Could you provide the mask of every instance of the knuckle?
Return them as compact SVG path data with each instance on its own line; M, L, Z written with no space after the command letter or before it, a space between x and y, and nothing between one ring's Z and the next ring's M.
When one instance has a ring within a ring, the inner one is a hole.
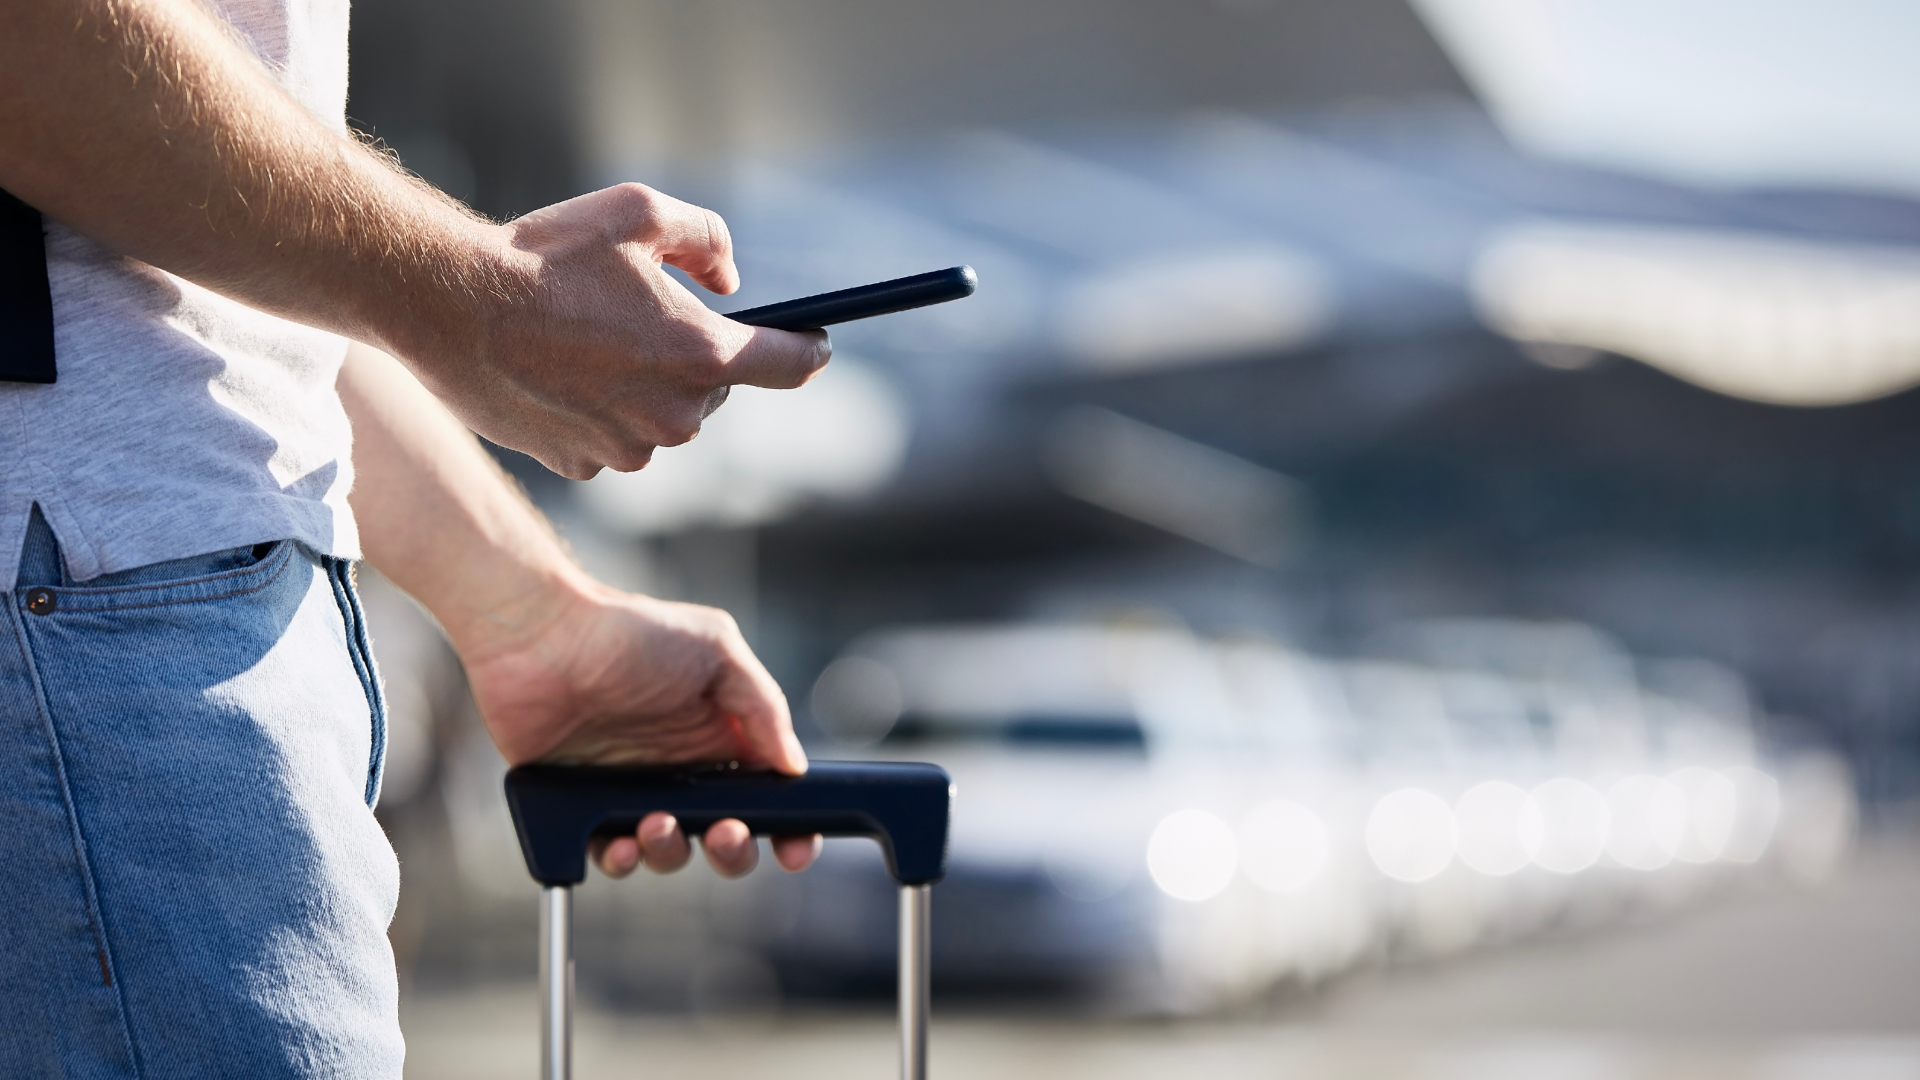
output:
M551 471L569 480L584 481L592 479L600 470L602 466L593 462L571 457L551 459L544 456L538 459Z
M612 190L630 207L651 209L656 203L661 194L645 184L633 181L627 181L615 185Z
M690 358L698 375L711 383L718 383L732 357L732 351L718 334L707 328L702 328L690 349Z
M707 245L712 254L719 257L725 257L730 254L732 247L730 231L723 217L715 211L703 209L707 231Z
M668 424L662 433L664 437L661 445L670 447L684 445L694 440L701 430L701 425L697 420L691 422L682 420Z
M653 189L636 181L618 184L613 190L617 198L624 231L640 240L648 240L658 235L661 229L660 201L663 197Z
M705 406L721 387L730 385L730 360L701 344L683 351L674 396L675 414L702 418Z
M620 448L608 455L607 467L617 472L628 473L642 470L650 463L654 447L651 443L642 445Z

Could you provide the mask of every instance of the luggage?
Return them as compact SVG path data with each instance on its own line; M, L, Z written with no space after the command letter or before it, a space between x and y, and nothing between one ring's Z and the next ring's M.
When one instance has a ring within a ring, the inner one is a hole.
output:
M572 887L585 879L588 842L596 835L632 834L643 817L658 810L672 813L690 838L723 819L738 818L756 835L819 834L870 837L877 840L900 890L898 989L902 1080L925 1080L929 989L930 887L944 875L952 793L951 778L938 766L906 763L820 761L799 777L740 770L734 765L684 767L522 766L509 771L505 790L529 873L542 885L540 971L542 990L541 1080L569 1080L571 1067L572 951Z

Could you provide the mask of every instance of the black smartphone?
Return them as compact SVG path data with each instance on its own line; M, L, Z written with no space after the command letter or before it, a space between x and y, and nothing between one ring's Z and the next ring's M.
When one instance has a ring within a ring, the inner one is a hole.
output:
M938 271L726 313L726 317L745 324L792 331L810 330L960 299L972 295L977 286L977 276L970 266L958 266Z

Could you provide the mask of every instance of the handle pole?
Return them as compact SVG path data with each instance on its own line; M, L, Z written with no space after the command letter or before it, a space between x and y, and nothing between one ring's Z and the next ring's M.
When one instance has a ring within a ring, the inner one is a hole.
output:
M572 1006L574 979L572 939L572 890L570 886L543 886L541 904L539 973L543 1003L541 1017L541 1080L571 1080Z
M898 962L898 988L901 1031L901 1080L927 1080L927 1044L930 1002L930 884L900 886Z

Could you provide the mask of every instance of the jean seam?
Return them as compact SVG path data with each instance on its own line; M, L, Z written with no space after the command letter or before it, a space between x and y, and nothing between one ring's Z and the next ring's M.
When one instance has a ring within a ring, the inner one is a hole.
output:
M345 560L326 557L328 575L342 616L347 638L348 651L367 697L370 719L370 746L365 801L370 809L376 804L383 774L387 721L384 697L366 629L364 615L351 579L351 564Z
M67 772L64 751L35 655L18 610L9 611L9 625L33 689L36 711L39 715L52 757L57 781L68 820L76 862L79 869L89 922L94 936L103 976L114 996L116 1017L119 1023L122 1045L132 1077L136 1080L144 1073L133 1041L123 980L117 975L104 912L95 883L89 848Z
M270 557L277 560L277 565L264 562L236 570L144 586L116 586L104 589L91 590L83 586L64 586L51 588L56 596L75 596L96 597L117 592L128 593L178 589L231 576L256 574L269 569L259 580L227 592L157 600L145 603L110 603L101 606L87 605L65 609L71 613L125 611L217 601L261 591L275 583L291 564L291 543L282 545L287 554ZM17 596L40 590L36 588L13 590Z

